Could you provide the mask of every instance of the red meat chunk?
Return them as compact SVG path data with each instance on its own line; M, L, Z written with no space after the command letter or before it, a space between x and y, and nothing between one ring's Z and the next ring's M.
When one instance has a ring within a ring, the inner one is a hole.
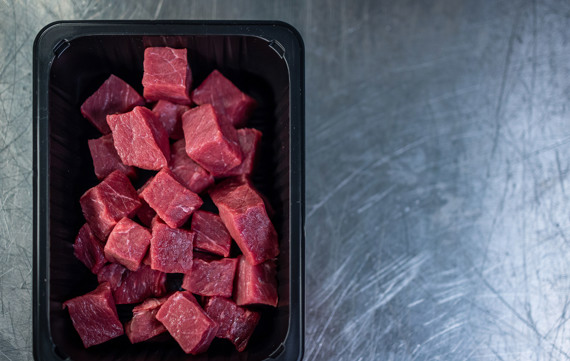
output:
M84 224L79 231L73 246L74 250L74 255L88 268L95 274L99 272L101 268L105 265L106 261L104 254L104 245L96 238L88 224Z
M124 173L117 170L112 173L101 182L84 193L80 200L83 214L90 226L92 231L99 239L104 240L111 230L120 219L133 216L141 205L137 193Z
M182 288L196 294L204 296L215 296L232 297L233 284L237 263L237 259L233 258L225 258L217 260L195 255L192 266L191 271L184 276Z
M214 70L192 93L192 101L196 104L200 105L209 103L213 105L219 116L226 120L231 124L237 127L243 126L249 117L251 113L257 104L255 100L241 91L229 80L221 74L218 70Z
M123 266L115 263L105 265L98 273L97 276L99 284L105 282L109 283L110 287L113 291L119 287L122 283L126 272L130 272Z
M143 95L149 101L161 100L162 99L181 104L190 104L189 90L192 82L192 75L187 58L187 49L175 49L167 47L150 47L145 49L143 66L144 68L142 83L144 87Z
M98 179L102 180L115 170L119 170L132 179L136 176L135 168L123 164L114 146L113 139L110 133L99 138L88 140L88 144L93 161L94 171Z
M267 214L263 200L249 182L237 179L228 179L210 190L210 196L217 207L221 218L232 237L236 242L244 255L251 264L258 264L277 256L279 252L277 234Z
M130 165L149 170L158 170L167 166L170 157L169 142L166 132L156 116L152 111L144 107L136 107L128 113L109 115L107 121L112 131L113 141L118 154L122 162L126 165Z
M111 231L104 249L105 257L111 262L120 263L130 270L135 272L139 267L145 255L150 244L151 233L146 228L127 218L122 218Z
M134 272L130 271L119 264L108 264L98 273L98 282L108 282L113 292L114 299L116 304L130 304L142 302L147 298L153 296L158 297L163 296L166 292L166 274L152 269L144 265Z
M220 176L241 164L243 159L238 139L237 132L233 126L227 122L219 119L216 114L212 105L208 104L191 109L182 115L183 127L186 144L186 151L189 157L208 171L214 176Z
M110 114L121 113L129 111L136 106L141 106L145 104L144 100L129 84L112 74L100 87L97 91L88 98L81 106L81 113L103 134L109 134L111 131L106 121L106 116Z
M140 221L147 227L151 227L151 225L152 219L156 216L156 212L148 205L144 199L140 199L141 203L141 206L137 212L137 216Z
M167 331L163 324L156 319L156 315L162 305L167 299L169 297L157 298L150 298L146 300L141 304L133 308L133 318L125 324L125 332L131 343L136 343L144 341Z
M122 324L119 320L111 292L110 287L108 283L102 283L95 290L84 295L76 297L63 303L63 308L68 308L73 324L86 348L91 346L96 345L117 337L124 333Z
M140 195L156 212L161 219L172 228L176 228L182 226L188 219L192 213L202 205L202 200L199 196L182 185L174 178L169 170L165 168L155 175L151 182L143 190Z
M244 256L239 256L237 272L236 292L234 294L235 300L238 305L264 304L276 307L278 302L276 271L276 265L273 259L257 265L251 265Z
M193 295L189 292L176 292L163 304L156 315L156 319L161 322L186 353L197 354L206 351L217 332L218 328L217 324L206 314L197 302Z
M186 273L190 271L192 266L194 233L187 230L170 228L165 224L161 222L155 222L152 229L152 234L150 252L151 267L153 269L168 273Z
M163 126L167 133L170 138L175 139L182 139L183 137L182 124L181 117L183 113L190 109L190 107L185 105L177 104L164 100L159 100L153 108L152 111L157 115L159 120Z
M242 163L238 166L230 170L223 175L226 177L233 176L248 175L252 173L255 164L259 143L261 139L262 133L255 129L244 128L237 130L238 138L243 157Z
M194 212L191 223L191 229L195 234L194 247L200 250L220 255L224 257L228 257L230 253L231 243L231 237L220 217L215 214L201 210L199 210Z
M231 299L220 297L213 297L208 299L204 308L209 317L217 323L219 327L215 337L227 339L233 343L238 351L242 352L246 347L250 338L253 333L261 315L258 313L236 305Z
M170 168L175 178L182 184L195 193L200 193L214 183L214 177L207 171L187 156L185 145L185 140L181 139L171 145L171 157Z

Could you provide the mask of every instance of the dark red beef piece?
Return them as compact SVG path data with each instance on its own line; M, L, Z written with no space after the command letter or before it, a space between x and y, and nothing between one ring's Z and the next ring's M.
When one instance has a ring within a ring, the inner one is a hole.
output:
M132 217L141 205L137 193L124 173L117 170L108 176L100 183L87 191L81 197L80 202L83 214L90 226L94 234L101 240L105 240L107 236L118 221L125 217Z
M103 134L109 134L111 131L106 120L106 116L110 114L121 113L129 111L136 106L141 106L145 104L144 100L129 84L112 74L100 87L98 90L85 100L81 107L81 113Z
M257 265L251 265L244 256L239 256L238 259L236 289L234 293L234 298L237 305L241 305L263 304L276 307L278 302L276 271L276 265L273 259Z
M167 331L163 324L156 319L156 315L162 305L167 299L169 297L163 297L158 299L154 298L150 298L146 300L141 304L133 308L133 318L125 324L125 332L131 343L136 343L144 341Z
M186 49L175 49L167 47L150 47L145 49L143 66L144 68L142 83L144 87L143 95L148 101L165 100L180 104L190 104L190 100L189 91L191 87L192 79L192 75L191 70L188 64Z
M152 296L159 297L164 295L166 291L166 274L158 271L153 270L147 266L141 266L137 271L133 272L118 264L110 264L102 269L98 275L98 281L103 282L108 281L113 292L114 299L116 304L129 304L142 302L147 298Z
M203 201L199 196L182 185L174 178L169 170L166 167L156 174L150 183L144 189L139 196L144 199L156 212L161 219L172 228L177 228L183 225L188 219L192 213L202 205Z
M194 297L190 292L176 292L162 305L155 318L161 322L186 353L193 354L197 354L206 351L217 332L218 328L217 324L205 313Z
M86 223L80 229L73 245L75 258L77 258L88 268L95 274L97 274L105 264L107 261L104 254L104 246L99 239L96 238L88 224Z
M125 267L119 264L111 263L104 266L97 274L98 282L101 283L107 282L110 286L112 291L116 290L122 283L125 275L125 273L129 272Z
M218 118L211 104L206 104L201 106L191 109L182 115L184 135L186 143L186 151L189 157L208 171L215 177L223 174L236 167L242 163L243 158L239 144L237 132L233 126L227 122Z
M111 289L108 283L102 283L95 290L84 295L76 297L63 303L63 308L68 308L71 319L74 326L81 338L83 343L86 348L94 345L100 344L123 334L123 326L119 320L111 292Z
M203 308L208 316L217 323L219 327L215 337L227 339L233 343L238 351L242 352L246 347L250 338L254 331L259 321L260 317L259 313L236 305L231 299L220 297L210 297Z
M136 214L138 218L145 226L150 227L151 227L151 223L153 218L156 216L156 212L148 205L144 199L140 198L141 203L141 207L139 209Z
M93 161L94 169L95 174L99 180L102 180L115 170L119 170L129 177L134 179L136 176L136 172L134 167L124 165L118 155L114 146L113 139L110 133L99 138L87 140Z
M139 267L142 260L146 254L150 244L151 233L146 228L127 218L123 218L118 222L109 235L107 242L104 249L105 257L111 262L120 263L130 270L135 272Z
M177 104L170 102L166 100L159 100L155 105L152 110L157 116L167 133L170 138L175 139L182 139L183 137L182 124L181 117L183 113L190 109L190 107L185 105Z
M199 256L195 253L191 271L184 276L182 288L196 294L204 296L215 296L232 297L233 284L237 263L237 259L233 258L225 258L218 260L211 260L207 258Z
M191 223L191 229L195 234L194 247L201 250L226 257L228 257L230 253L231 243L231 237L220 217L217 215L203 210L199 210L194 212Z
M235 127L239 127L244 125L257 104L255 100L241 91L229 80L221 74L218 70L214 70L192 93L192 101L196 104L200 105L209 103L213 105L219 116L223 118Z
M169 226L159 221L153 224L150 251L151 268L153 269L168 273L186 273L190 271L192 266L194 233L187 230L170 228Z
M168 136L162 125L155 114L150 110L144 107L136 107L131 111L127 113L108 115L107 121L111 129L115 148L123 164L134 166L144 169L151 170L158 170L167 166L170 157L170 153Z
M238 138L240 146L243 156L243 160L241 164L225 173L224 176L227 177L231 176L248 175L252 173L255 164L259 143L261 139L262 133L255 129L244 128L237 130Z
M174 176L181 184L185 186L193 192L200 193L214 183L214 177L207 171L187 156L186 149L185 140L181 139L171 145L171 157L170 168Z
M277 234L267 214L263 200L249 182L238 179L229 179L213 187L209 192L212 199L219 211L220 216L224 224L242 252L251 264L258 264L276 257L279 252Z

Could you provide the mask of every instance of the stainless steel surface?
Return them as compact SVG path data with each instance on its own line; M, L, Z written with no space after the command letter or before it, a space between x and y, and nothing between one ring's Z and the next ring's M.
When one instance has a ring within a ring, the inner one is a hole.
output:
M570 4L566 1L383 1L191 1L54 1L1 0L0 11L0 360L18 361L31 359L32 110L31 73L33 38L42 26L57 19L279 19L291 23L303 34L306 48L306 138L307 184L306 265L307 318L305 360L561 360L570 358L570 218Z

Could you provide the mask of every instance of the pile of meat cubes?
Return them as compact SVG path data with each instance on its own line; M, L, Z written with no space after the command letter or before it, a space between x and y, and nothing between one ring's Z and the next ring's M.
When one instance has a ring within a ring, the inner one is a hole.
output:
M167 331L186 353L195 354L206 351L215 337L230 340L238 351L244 351L261 315L248 307L252 305L278 306L275 258L279 252L277 234L268 216L263 198L249 180L262 134L257 129L244 128L256 102L215 69L197 88L191 90L192 76L187 57L187 50L153 46L144 52L143 98L126 82L112 74L81 106L81 112L103 135L89 142L95 173L100 183L85 192L79 201L86 221L79 231L74 244L74 253L97 277L100 286L90 292L63 303L86 348L126 334L132 343L143 342ZM118 316L116 305L135 304L131 319L123 325ZM132 180L142 183L137 169L157 171L139 189L135 189ZM178 274L183 286L173 291L167 288L167 274ZM206 192L218 209L218 215L201 209ZM230 258L232 238L240 249Z

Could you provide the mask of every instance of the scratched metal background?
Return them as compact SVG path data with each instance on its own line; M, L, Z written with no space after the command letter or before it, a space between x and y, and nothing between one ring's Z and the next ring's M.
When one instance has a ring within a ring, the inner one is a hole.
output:
M306 360L561 360L570 358L570 181L570 2L553 0L521 1L324 1L136 1L0 0L0 361L31 360L32 156L31 105L32 42L40 27L57 19L279 19L291 23L303 34L306 48L307 272Z

